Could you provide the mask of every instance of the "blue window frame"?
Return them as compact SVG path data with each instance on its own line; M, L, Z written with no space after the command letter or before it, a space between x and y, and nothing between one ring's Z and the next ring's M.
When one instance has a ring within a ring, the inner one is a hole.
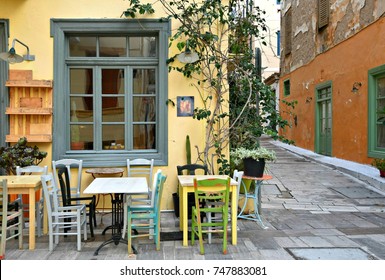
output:
M168 39L170 35L170 22L157 19L149 20L73 19L51 19L51 35L54 39L54 104L62 104L54 107L53 159L66 158L82 158L85 166L125 166L127 158L148 158L155 159L155 165L167 165L167 110L166 101L168 97L167 75Z

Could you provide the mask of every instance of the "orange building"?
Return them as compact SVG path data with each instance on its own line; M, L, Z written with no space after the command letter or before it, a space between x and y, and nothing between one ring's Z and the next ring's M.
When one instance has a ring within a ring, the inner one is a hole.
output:
M297 146L325 155L361 163L371 163L372 158L385 158L385 152L385 11L385 4L382 0L351 1L322 0L314 1L285 1L282 7L282 24L281 28L282 40L280 90L280 98L289 101L298 101L292 115L286 115L292 126L281 132L294 141Z

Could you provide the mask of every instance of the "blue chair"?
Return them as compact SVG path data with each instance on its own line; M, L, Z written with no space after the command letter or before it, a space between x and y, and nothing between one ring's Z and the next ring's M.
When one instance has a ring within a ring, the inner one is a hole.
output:
M129 204L127 207L127 227L128 249L128 253L131 254L132 252L132 238L147 237L153 236L154 242L156 245L156 250L160 250L160 218L161 200L165 179L166 181L166 176L162 174L161 170L158 170L154 177L155 181L155 188L151 191L153 191L153 204L147 205L137 206ZM133 234L133 229L137 233Z

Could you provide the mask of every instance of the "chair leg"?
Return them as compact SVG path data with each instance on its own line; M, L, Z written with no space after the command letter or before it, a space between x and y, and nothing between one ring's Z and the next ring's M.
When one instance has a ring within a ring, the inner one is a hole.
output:
M126 210L127 220L126 219L127 227L127 236L128 250L128 254L132 254L132 238L131 225L132 227L131 213L127 213L127 211ZM125 209L127 209L126 207Z

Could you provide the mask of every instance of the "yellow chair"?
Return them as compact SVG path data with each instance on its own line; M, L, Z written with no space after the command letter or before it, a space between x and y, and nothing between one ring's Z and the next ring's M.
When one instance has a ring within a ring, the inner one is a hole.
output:
M0 259L4 259L5 255L6 241L12 238L18 237L19 243L19 249L22 249L23 243L23 212L21 207L16 211L8 211L8 199L7 180L0 180L0 204L1 212L0 210L1 220L1 231L0 235L1 239Z
M228 223L229 201L230 178L226 179L211 178L207 179L198 180L194 177L194 185L195 205L192 210L192 223L191 230L192 228L191 241L193 246L195 242L195 236L198 236L200 247L200 253L204 255L203 234L216 233L222 233L223 237L223 254L227 254L227 227ZM221 219L217 219L210 221L201 221L202 214L208 216L212 214L216 214L221 215ZM205 200L205 204L201 203Z

